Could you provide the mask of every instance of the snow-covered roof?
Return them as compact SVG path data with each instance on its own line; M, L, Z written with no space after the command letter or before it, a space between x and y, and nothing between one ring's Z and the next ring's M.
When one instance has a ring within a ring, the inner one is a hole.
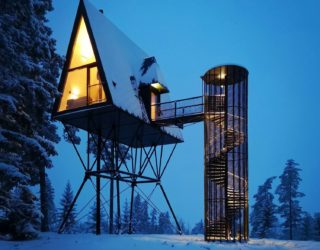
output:
M165 83L164 77L159 66L159 65L156 60L155 57L147 57L149 58L145 58L140 69L140 74L141 72L139 84L141 85L145 84L156 83L161 83L164 87L168 88L167 87Z
M167 87L159 66L154 57L150 57L134 43L97 9L87 0L83 0L84 5L88 20L93 36L109 88L113 103L117 107L148 123L150 123L143 104L139 98L134 85L141 84L150 84L154 82L158 82ZM182 135L180 129L173 126L161 128L167 133L182 140Z

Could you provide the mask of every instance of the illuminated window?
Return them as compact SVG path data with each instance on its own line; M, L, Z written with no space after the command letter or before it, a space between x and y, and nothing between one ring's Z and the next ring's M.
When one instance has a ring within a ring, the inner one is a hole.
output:
M82 68L84 69L79 69L68 72L68 73L62 98L59 111L60 111L68 109L72 109L85 106L87 105L86 89L87 81L86 77L87 73L86 74L87 68Z
M86 25L83 18L82 17L80 23L76 37L75 42L73 46L70 68L73 68L85 65L96 62L96 61L91 43L87 30Z
M106 101L106 96L101 81L98 69L96 63L96 61L92 46L83 17L81 19L75 40L73 46L69 69L66 75L63 93L60 103L59 111L69 110Z
M100 102L104 100L106 100L106 98L101 82L97 67L93 67L91 68L90 69L90 77L88 89L89 95L89 104L92 104Z

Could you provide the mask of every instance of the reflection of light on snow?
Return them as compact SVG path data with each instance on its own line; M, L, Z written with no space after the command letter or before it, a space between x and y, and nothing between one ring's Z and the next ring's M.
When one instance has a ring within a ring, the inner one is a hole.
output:
M80 92L79 88L75 87L70 91L70 99L77 99L79 96Z

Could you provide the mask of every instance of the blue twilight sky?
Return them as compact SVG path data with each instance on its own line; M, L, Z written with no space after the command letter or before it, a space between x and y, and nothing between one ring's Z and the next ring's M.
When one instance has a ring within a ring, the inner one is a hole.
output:
M266 1L248 0L138 0L91 0L96 7L104 10L104 14L130 38L150 55L155 56L163 71L170 90L172 100L201 95L201 76L210 68L217 65L230 63L242 65L249 70L249 191L252 205L252 197L266 178L274 175L279 176L287 159L292 158L300 163L302 182L301 189L307 196L301 200L303 208L310 212L320 211L319 187L320 161L318 140L320 140L319 118L320 84L319 80L320 62L320 0L270 0ZM179 144L163 180L169 197L177 215L192 225L203 217L203 123L185 127L184 132L185 143ZM76 190L84 173L71 145L61 142L58 146L59 156L54 158L55 167L49 173L55 187L58 201L68 178ZM53 0L55 11L49 14L49 25L53 30L53 36L57 41L57 50L61 55L65 55L76 12L78 1ZM92 194L92 188L89 183L79 201L79 207L90 199ZM163 198L156 193L154 199L161 209L166 209Z

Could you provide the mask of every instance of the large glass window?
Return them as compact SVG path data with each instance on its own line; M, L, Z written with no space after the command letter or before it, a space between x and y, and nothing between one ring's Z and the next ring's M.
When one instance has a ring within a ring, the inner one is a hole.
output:
M72 53L68 73L67 71L63 93L60 103L59 111L69 110L89 105L106 101L106 96L101 81L97 66L96 65L96 61L91 43L83 17L81 19L75 41L73 45Z
M92 104L101 102L106 100L106 98L101 82L99 73L97 67L93 67L91 68L90 69L90 78L88 87L89 97L89 104Z
M60 107L59 111L60 111L77 108L79 107L86 106L87 102L87 96L86 92L87 92L86 88L87 84L87 69L85 68L81 68L83 69L78 69L68 72L66 79L65 86L61 100Z
M83 18L81 18L80 24L77 33L75 41L73 46L72 55L70 66L70 68L74 68L96 62L96 61L91 43L87 30L86 25Z

